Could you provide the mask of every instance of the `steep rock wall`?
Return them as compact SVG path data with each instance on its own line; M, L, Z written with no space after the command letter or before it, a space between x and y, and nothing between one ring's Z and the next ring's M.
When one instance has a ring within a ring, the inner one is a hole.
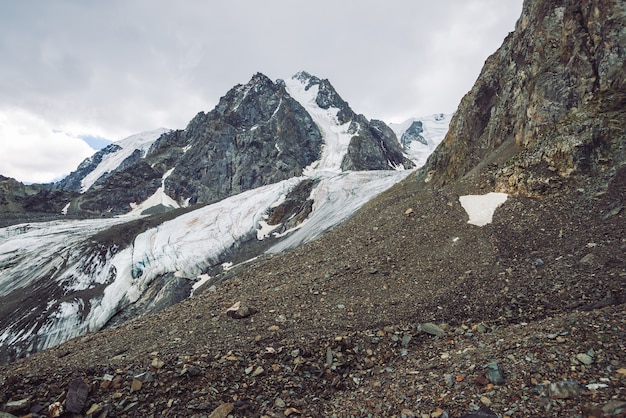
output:
M431 155L421 176L438 184L443 184L470 174L482 174L482 183L506 192L536 195L554 192L565 183L571 183L575 174L603 172L624 163L624 107L626 95L625 61L626 57L626 5L620 0L558 1L527 1L514 32L507 37L498 51L488 58L478 79L469 93L462 99L443 144Z

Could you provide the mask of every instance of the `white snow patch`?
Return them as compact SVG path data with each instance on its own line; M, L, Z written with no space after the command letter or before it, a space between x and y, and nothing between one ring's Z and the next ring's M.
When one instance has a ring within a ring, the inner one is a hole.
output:
M157 189L153 195L140 204L131 203L131 211L122 216L133 216L140 215L143 211L155 206L160 205L174 209L181 207L177 202L165 193L165 179L171 175L175 168L172 168L162 175L162 179L161 186Z
M210 275L206 274L202 274L198 276L197 277L198 281L195 282L192 286L192 291L194 291L206 283L212 278Z
M496 208L502 204L507 200L508 196L506 193L501 193L491 192L484 195L470 195L460 196L459 200L469 217L468 223L478 226L483 226L492 222L492 218Z

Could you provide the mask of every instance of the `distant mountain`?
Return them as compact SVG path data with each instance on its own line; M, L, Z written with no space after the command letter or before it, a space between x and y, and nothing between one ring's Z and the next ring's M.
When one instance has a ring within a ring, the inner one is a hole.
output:
M403 151L419 168L425 164L428 157L435 149L444 138L448 131L451 115L444 114L440 113L418 118L412 118L400 124L389 124L389 126L395 133L401 145Z
M98 181L102 181L113 172L130 165L135 162L145 157L150 147L161 135L170 131L169 129L161 128L156 130L140 133L110 144L82 162L77 169L55 184L55 188L80 192L85 192Z
M0 226L4 226L7 222L11 224L14 220L18 222L22 219L35 219L40 215L46 214L55 215L60 215L71 200L77 197L78 193L70 191L51 189L50 185L32 184L26 185L14 179L0 175ZM28 217L13 215L24 214L29 213ZM7 214L14 214L10 216Z

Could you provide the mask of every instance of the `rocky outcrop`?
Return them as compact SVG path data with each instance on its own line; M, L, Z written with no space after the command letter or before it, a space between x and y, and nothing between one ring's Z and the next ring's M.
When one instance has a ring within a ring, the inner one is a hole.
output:
M403 133L400 139L400 143L405 150L413 142L418 142L422 144L427 145L427 140L421 135L424 131L422 121L417 120L412 122L408 129Z
M54 190L49 187L51 185L33 184L26 185L14 179L0 175L0 213L24 213L29 212L34 213L61 214L65 206L74 198L78 195L77 193L59 190Z
M184 132L175 133L176 139L165 136L151 151L151 159L160 159L171 153L172 143L185 144L185 153L181 155L174 171L166 181L166 193L180 202L187 200L192 204L217 201L225 197L302 174L302 170L318 158L321 151L322 141L321 134L309 115L299 103L289 96L283 86L273 82L263 74L256 74L248 84L236 86L224 96L214 110L208 113L199 113L189 124Z
M385 170L399 168L412 168L416 165L404 155L399 145L396 135L384 122L376 120L367 121L361 114L354 119L360 128L350 141L347 152L342 162L341 169L346 170Z
M481 174L483 184L514 194L538 195L555 192L564 185L583 181L578 175L611 172L625 161L624 142L626 91L625 63L626 55L626 11L619 0L574 2L561 0L552 2L525 1L522 14L513 33L509 35L498 51L488 58L475 86L462 100L443 143L429 159L423 176L439 184L446 183L470 174Z

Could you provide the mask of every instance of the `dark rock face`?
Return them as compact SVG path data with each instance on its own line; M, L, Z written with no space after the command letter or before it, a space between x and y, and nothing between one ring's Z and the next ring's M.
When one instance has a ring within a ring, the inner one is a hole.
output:
M270 211L268 215L267 223L270 225L281 225L277 232L281 233L296 226L304 221L311 212L314 201L310 198L310 194L318 182L310 179L306 179L299 184L286 196L285 201Z
M490 186L512 193L537 195L554 192L564 185L573 183L577 174L601 173L624 162L624 105L626 101L626 80L624 68L626 56L626 11L619 0L572 2L562 0L552 2L526 1L514 33L508 36L501 48L488 59L474 87L463 99L450 125L450 130L443 143L429 159L426 168L433 180L441 184L457 179L471 172L481 172Z
M409 168L413 168L414 164L409 159L405 157L400 147L395 134L384 122L375 120L368 121L360 115L356 119L361 127L358 132L351 140L348 147L348 151L343 161L341 166L343 170L384 170L393 169L398 167Z
M398 167L411 168L416 166L407 158L403 154L395 134L384 122L376 120L368 120L362 115L358 115L352 110L347 102L342 99L327 79L322 80L305 72L300 72L294 77L306 84L306 90L317 84L318 90L316 101L317 105L324 109L335 108L339 109L337 113L337 119L340 124L350 123L349 131L355 134L350 142L347 153L341 165L341 169L345 171L350 170L386 170Z
M411 142L419 142L427 146L427 140L421 135L424 131L423 127L423 123L420 121L414 121L409 128L405 131L400 139L400 143L404 149L408 148Z
M231 195L302 174L304 168L319 158L322 144L321 134L309 115L302 106L287 94L284 86L274 83L264 75L256 74L248 84L236 86L224 96L214 110L208 113L199 113L189 124L184 132L172 133L179 138L171 139L167 135L151 151L153 160L171 152L170 142L185 143L190 149L180 156L180 160L171 176L166 179L166 192L180 202L189 199L189 203L201 203L217 201Z
M125 213L129 211L131 203L141 202L151 196L161 184L161 173L153 168L146 161L142 160L124 169L115 171L108 176L98 181L86 192L73 201L69 211L84 213L115 215Z

